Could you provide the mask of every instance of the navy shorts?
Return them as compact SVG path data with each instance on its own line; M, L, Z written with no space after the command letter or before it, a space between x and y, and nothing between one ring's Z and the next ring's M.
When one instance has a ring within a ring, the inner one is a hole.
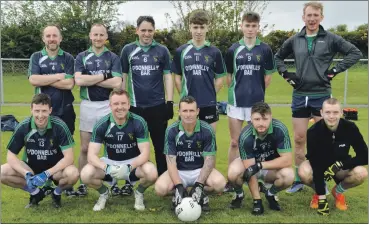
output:
M76 116L73 105L71 104L69 104L65 106L64 107L63 115L59 116L58 117L63 120L66 124L70 131L72 136L73 136L75 129L75 122Z
M292 117L295 118L309 118L313 116L317 116L321 117L320 111L322 107L323 102L327 99L331 98L331 94L326 96L321 97L303 96L293 96L291 109L292 107Z

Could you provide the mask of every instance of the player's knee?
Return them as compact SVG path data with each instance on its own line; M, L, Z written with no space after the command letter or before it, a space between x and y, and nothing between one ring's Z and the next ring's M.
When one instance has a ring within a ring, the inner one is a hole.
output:
M154 187L155 191L158 196L163 197L167 195L168 191L167 189L168 189L164 183L160 182L156 182Z
M1 172L0 170L1 178L0 176L1 183L2 183L6 184L7 182L7 178L10 174L11 166L10 168L9 164L4 164L2 165L1 166Z
M288 186L292 184L294 180L294 172L292 168L284 168L279 171L279 172L284 184Z
M231 143L230 144L232 149L238 148L238 140L236 139L231 139Z
M73 166L71 167L69 167L68 170L65 171L65 175L67 176L68 180L68 184L75 184L78 180L80 175L77 168Z
M312 171L311 167L304 165L306 166L300 166L298 170L298 174L303 183L308 184L312 182Z
M91 180L95 172L95 170L93 166L89 164L85 165L87 166L84 166L82 170L81 169L80 177L83 183L84 183L88 184Z
M223 191L225 186L226 186L226 181L224 177L222 176L217 176L217 178L216 176L212 182L214 191L218 193Z
M354 168L353 171L356 181L356 182L361 183L362 183L366 180L368 176L368 172L366 168L362 166L358 166Z
M302 134L295 132L294 139L295 145L297 145L297 147L303 147L301 146L305 145L306 140L306 136L305 133Z

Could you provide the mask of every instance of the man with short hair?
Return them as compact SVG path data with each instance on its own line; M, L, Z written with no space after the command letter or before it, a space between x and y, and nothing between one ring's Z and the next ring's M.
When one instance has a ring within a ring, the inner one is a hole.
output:
M78 86L80 86L80 96L82 100L80 107L80 133L81 149L79 157L79 171L87 164L87 153L93 127L99 119L111 112L109 105L109 94L113 88L120 88L122 81L121 64L118 56L106 48L105 44L108 38L107 29L103 24L92 24L89 35L92 45L89 49L83 52L79 53L76 59L75 70L75 81ZM87 193L87 188L82 181L77 190L76 194L80 196L85 196Z
M356 63L362 56L360 50L352 44L341 37L337 35L325 30L320 24L323 19L323 5L319 2L309 2L304 4L302 20L306 23L300 32L286 40L278 51L275 56L278 71L287 82L293 87L292 102L291 106L292 110L292 119L294 134L295 168L295 180L291 188L287 190L287 193L293 193L302 190L303 186L297 172L298 168L305 158L304 154L306 139L306 132L310 118L313 116L315 123L321 119L320 111L323 101L331 97L331 81L337 74L346 70ZM288 72L287 68L283 61L291 54L295 57L296 72ZM340 53L344 56L343 60L339 62L333 67L329 69L336 53Z
M84 183L97 190L101 194L93 209L95 211L99 211L105 208L106 202L109 196L109 191L102 181L127 180L134 185L139 179L140 183L134 192L135 198L134 208L141 211L145 209L143 192L156 181L158 175L154 164L149 161L150 147L148 131L147 125L143 118L129 111L130 106L129 95L125 90L115 89L110 93L110 107L112 112L98 121L94 127L88 151L88 163L81 172L81 178ZM99 159L99 153L103 143L105 147L104 156Z
M192 37L192 39L185 44L176 49L172 64L172 71L175 77L175 84L181 98L189 95L195 98L200 110L199 115L199 119L205 121L211 125L216 132L216 125L219 118L216 95L223 86L223 78L226 74L226 70L222 55L219 49L206 40L206 34L209 28L210 19L205 10L196 10L190 14L189 21L190 26L189 27Z
M79 174L77 168L73 165L74 157L73 151L74 141L72 136L66 124L60 118L51 115L52 111L51 100L47 94L41 93L34 96L31 103L31 110L32 116L25 119L17 126L7 146L7 163L1 165L1 182L4 184L14 188L18 188L30 193L30 201L26 208L36 206L44 198L47 193L45 188L41 188L50 180L57 186L51 193L53 206L57 208L61 208L61 198L62 190L71 187L77 182ZM17 156L24 146L25 152L23 160L19 160Z
M239 41L233 44L228 50L225 58L227 70L228 98L227 114L231 140L228 152L228 166L239 156L238 151L238 140L244 121L249 123L251 119L251 107L257 102L264 101L265 94L265 90L271 82L271 74L275 72L275 66L273 53L269 45L263 42L257 37L260 27L260 17L258 13L254 12L247 12L243 15L240 27L243 33L243 38ZM225 191L229 191L233 190L228 182Z
M62 40L62 37L60 29L57 25L47 25L42 32L42 39L45 45L45 46L42 50L32 54L30 60L28 74L29 81L35 88L35 93L44 93L49 95L51 99L53 109L51 115L57 116L63 120L67 125L72 135L74 134L75 126L75 119L76 117L73 106L74 97L71 91L74 86L74 59L72 55L64 51L59 47Z
M211 126L204 121L197 119L199 113L199 109L195 100L192 96L184 96L179 103L179 114L181 119L175 122L167 128L165 139L165 148L164 152L167 158L168 170L160 176L155 184L155 190L158 196L167 196L174 188L175 192L172 201L172 208L174 209L181 202L184 197L190 196L201 205L203 211L209 211L209 198L205 193L205 189L208 193L213 191L218 193L223 191L226 181L222 174L215 169L216 145L216 141L214 132ZM187 193L186 187L192 187L191 191Z
M140 16L137 20L136 34L138 35L138 40L129 44L125 45L121 52L120 56L124 78L123 89L127 88L130 95L130 111L144 118L147 123L151 138L154 148L156 164L159 176L168 169L163 151L164 147L165 131L167 127L168 120L173 119L173 79L170 70L170 64L171 60L169 50L163 45L157 42L153 38L155 31L155 22L152 16ZM127 182L121 189L121 195L132 195L132 185Z
M307 160L303 162L299 168L299 175L303 183L312 187L316 192L311 200L310 207L318 210L317 212L322 215L329 215L329 208L325 191L325 181L334 180L336 184L332 190L332 195L335 199L335 204L336 208L343 211L347 210L347 206L343 192L347 190L362 184L368 176L368 172L364 165L368 165L368 147L363 138L358 128L354 123L342 118L342 108L338 100L334 98L329 98L323 102L321 113L323 119L317 122L307 130ZM355 156L351 157L349 152L351 146L355 152Z
M239 143L240 158L235 159L230 165L228 171L228 178L235 190L235 196L230 205L231 208L240 208L244 197L242 185L247 181L253 200L253 214L258 215L263 214L264 210L261 198L257 178L273 184L270 189L265 190L265 196L268 201L270 209L280 211L281 209L275 195L280 191L287 188L292 184L294 177L292 166L292 157L290 140L287 127L283 123L276 119L272 119L272 113L270 107L264 102L254 103L251 109L251 123L244 128L240 134Z

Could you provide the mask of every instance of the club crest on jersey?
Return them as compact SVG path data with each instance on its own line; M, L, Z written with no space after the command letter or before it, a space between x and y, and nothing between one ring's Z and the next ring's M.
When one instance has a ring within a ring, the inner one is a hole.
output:
M64 69L64 64L62 62L60 65L62 69L63 71Z
M131 141L132 140L134 139L133 133L128 133L128 135Z
M206 63L210 62L209 61L209 56L207 55L204 56Z
M50 138L50 146L53 146L53 140L54 139Z
M104 61L107 69L108 68L110 67L110 61L106 60Z
M202 148L202 144L201 141L198 141L196 142L197 148L201 149Z
M261 56L262 55L256 55L256 58L258 62L260 62Z
M158 56L153 56L155 62L158 62Z

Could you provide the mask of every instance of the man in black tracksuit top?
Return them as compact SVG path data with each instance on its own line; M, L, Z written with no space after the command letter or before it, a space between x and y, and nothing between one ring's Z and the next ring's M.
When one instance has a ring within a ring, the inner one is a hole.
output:
M323 19L323 7L322 3L313 1L304 4L303 17L305 25L300 32L286 40L275 55L275 60L279 74L293 86L292 102L291 106L292 110L292 118L294 138L295 165L296 171L295 181L290 189L287 190L288 193L294 193L302 189L303 186L297 173L299 165L304 161L306 137L306 131L308 127L309 120L312 116L316 122L321 119L320 112L323 101L331 97L331 80L339 73L343 72L355 64L362 56L360 50L352 44L341 37L324 29L320 24ZM296 72L288 72L284 61L291 53L294 57ZM344 56L342 61L338 62L334 67L330 68L334 57L338 53Z
M358 128L354 123L342 118L342 107L336 98L331 98L324 101L321 112L323 119L316 123L307 130L307 153L306 157L308 160L302 163L298 171L303 183L314 188L316 192L310 204L310 208L318 208L318 213L324 215L329 214L329 209L325 194L325 181L334 180L336 184L332 191L335 201L336 208L340 210L348 210L343 192L350 188L357 186L363 183L368 174L367 170L363 165L368 165L368 148ZM351 157L349 153L350 147L353 147L356 154L355 157Z

